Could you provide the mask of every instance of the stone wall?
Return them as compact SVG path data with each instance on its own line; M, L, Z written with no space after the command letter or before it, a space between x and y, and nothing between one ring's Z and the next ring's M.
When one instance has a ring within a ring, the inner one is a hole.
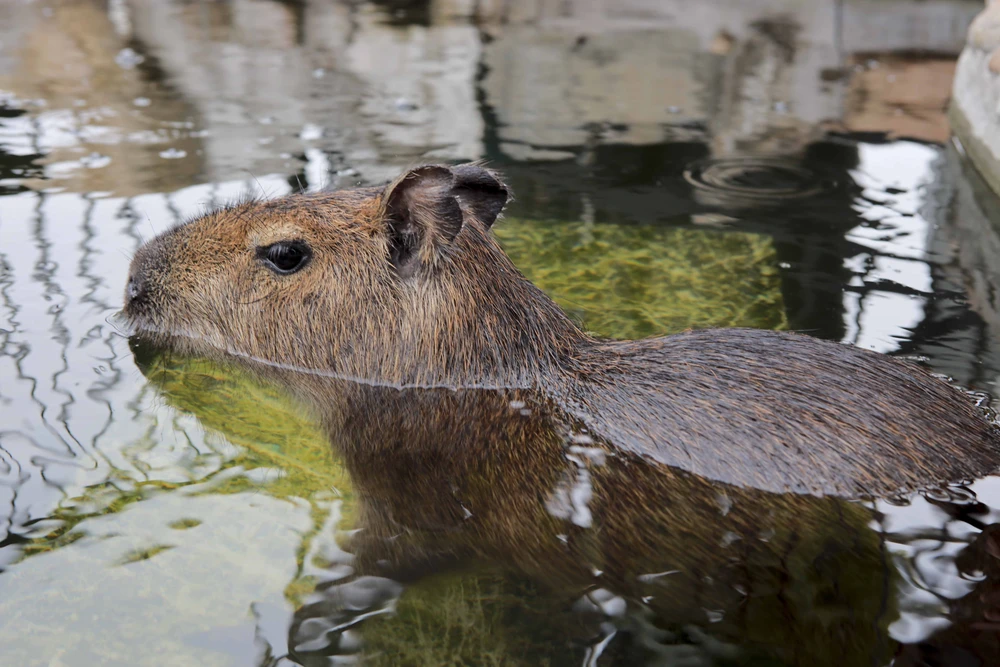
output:
M1000 100L1000 3L992 2L973 22L968 31L967 43L958 61L954 82L951 112L951 119L955 134L970 159L993 190L1000 193L1000 119L996 113Z

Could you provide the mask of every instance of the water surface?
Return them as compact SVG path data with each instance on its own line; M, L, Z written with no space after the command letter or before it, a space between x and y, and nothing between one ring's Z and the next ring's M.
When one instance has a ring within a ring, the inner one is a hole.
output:
M877 23L882 15L857 3L831 3L775 21L749 3L723 12L653 10L638 1L619 13L516 11L483 3L476 15L454 3L202 3L125 1L0 5L0 655L13 664L317 665L359 660L388 664L946 664L998 655L997 532L1000 484L992 477L914 497L861 504L746 498L681 480L655 493L678 519L613 500L625 464L588 458L580 442L550 442L550 458L525 482L522 465L498 464L499 476L470 475L459 457L363 461L328 442L330 427L296 400L288 381L205 355L172 355L127 339L115 324L131 252L158 231L241 196L276 197L303 190L381 183L420 161L485 159L506 174L516 197L495 232L518 266L590 332L627 339L712 326L778 327L910 358L990 402L1000 372L997 294L998 210L949 137L943 111L954 52L979 2L902 3L913 15L866 37L828 32L825 26ZM509 416L500 429L545 408L538 396L429 396L412 399ZM385 558L398 566L392 577L374 575L379 530L407 535ZM741 568L691 565L684 553L730 556ZM373 418L389 399L326 387L366 406ZM758 502L786 512L727 525ZM447 489L459 484L477 519L470 524ZM490 506L495 488L511 488L507 505ZM917 45L943 56L906 56ZM347 442L373 436L340 429Z

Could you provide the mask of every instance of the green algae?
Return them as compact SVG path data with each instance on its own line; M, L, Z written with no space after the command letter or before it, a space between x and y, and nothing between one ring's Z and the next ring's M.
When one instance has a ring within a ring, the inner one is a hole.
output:
M509 218L496 227L496 235L521 272L549 295L591 333L611 338L630 339L673 333L691 328L726 327L785 328L787 323L783 305L777 257L770 236L692 228L639 225L632 226L583 222L555 222Z
M500 667L530 664L535 665L578 664L579 650L566 650L567 639L579 633L581 623L577 614L571 613L562 600L547 597L532 584L507 574L489 571L446 573L425 579L408 588L399 601L393 615L373 617L365 629L367 665L387 665L458 667L471 664Z
M327 438L301 407L295 404L282 389L259 380L235 365L202 358L159 356L145 374L172 406L179 410L193 414L205 428L219 433L241 450L231 463L248 470L261 469L278 470L280 474L268 475L262 482L236 477L210 489L211 493L241 492L253 488L266 488L268 494L281 498L293 496L306 497L315 492L330 491L340 494L349 490L350 483L345 471L334 459Z

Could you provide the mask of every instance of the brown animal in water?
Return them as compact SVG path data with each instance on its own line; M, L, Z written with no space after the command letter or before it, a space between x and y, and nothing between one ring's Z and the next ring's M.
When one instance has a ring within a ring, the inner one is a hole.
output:
M489 232L509 197L498 174L476 165L419 167L386 187L302 195L229 207L168 231L140 248L131 265L124 314L139 329L194 337L229 352L277 364L375 384L405 387L517 387L540 390L593 432L622 449L721 482L771 491L856 496L882 495L935 482L977 476L993 471L1000 456L1000 433L962 393L920 369L885 356L800 335L758 330L707 330L629 342L600 341L585 334L550 299L520 274Z
M283 424L310 415L329 438L336 463L346 470L339 541L350 557L338 557L331 581L319 583L290 626L288 645L328 654L342 643L332 628L360 630L366 650L396 657L390 664L480 664L484 659L401 658L382 642L416 625L442 649L456 635L475 652L476 637L517 637L517 642L499 642L506 660L491 659L491 664L584 664L583 648L607 633L608 611L623 635L601 654L600 665L672 664L732 664L773 663L811 667L886 664L896 647L887 630L900 615L895 592L899 577L886 544L883 518L872 504L801 494L778 494L714 482L618 449L587 430L541 392L521 389L430 389L375 386L229 357L198 341L142 335L133 338L136 363L169 402L232 438L229 402L257 404L247 386L277 387L292 399L289 412L273 413L264 423ZM448 613L449 603L435 594L417 618L405 610L444 580L461 581L460 600L475 608L479 594L494 600L483 614ZM392 599L399 599L399 616L385 624L365 621ZM450 633L438 624L447 616L460 620ZM282 447L282 456L295 460L295 445ZM275 443L273 430L259 443Z

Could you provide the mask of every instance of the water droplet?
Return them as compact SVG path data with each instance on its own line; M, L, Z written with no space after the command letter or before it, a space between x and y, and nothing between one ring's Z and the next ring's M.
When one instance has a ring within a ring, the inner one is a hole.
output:
M605 601L600 605L602 610L607 616L614 617L619 617L624 616L627 610L627 604L624 598L620 596L615 596Z
M133 105L139 107L146 107L150 106L151 102L150 98L144 97L137 97L133 99Z
M716 497L716 502L723 517L729 514L734 502L724 492L720 492Z
M578 465L582 465L584 459L589 462L596 465L604 465L606 460L607 452L597 447L586 447L574 445L569 447L570 454L575 455L571 459L578 463Z
M663 577L675 574L680 573L680 570L670 570L662 572L638 575L637 580L641 583L647 584L652 583Z
M710 610L706 609L705 612L709 622L712 623L716 623L721 622L724 618L724 611L720 610Z
M617 617L624 616L627 610L627 603L623 597L603 588L598 588L587 593L572 606L576 611L597 612L602 613L610 617Z
M312 76L317 79L323 78L325 75L325 68L317 68L312 71Z

